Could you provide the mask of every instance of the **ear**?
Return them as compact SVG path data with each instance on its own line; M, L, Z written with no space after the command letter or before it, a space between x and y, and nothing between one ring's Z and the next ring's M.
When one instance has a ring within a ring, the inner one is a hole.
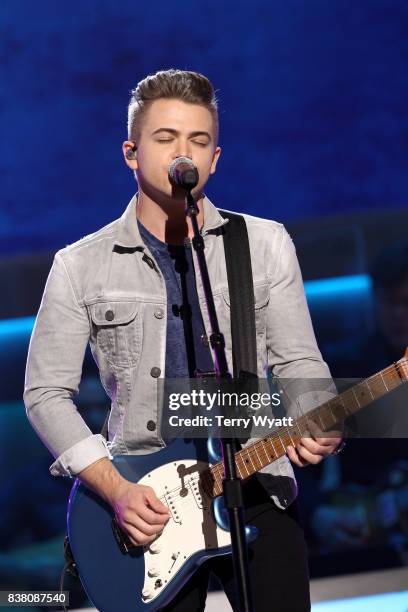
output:
M130 169L134 171L138 169L137 156L137 148L136 144L132 141L127 140L123 142L122 147L123 154L124 156L125 162Z
M217 163L221 153L221 147L216 147L215 151L214 152L211 166L210 173L210 174L214 174L216 170Z

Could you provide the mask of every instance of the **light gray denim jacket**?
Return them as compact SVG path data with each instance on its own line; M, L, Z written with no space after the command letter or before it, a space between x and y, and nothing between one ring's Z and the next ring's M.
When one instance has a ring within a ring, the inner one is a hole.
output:
M118 454L137 454L155 452L164 446L158 426L152 431L152 422L159 423L157 377L164 376L166 347L166 286L161 273L141 238L136 219L136 195L120 219L58 252L49 275L31 339L28 357L24 398L28 417L32 425L56 459L49 469L53 475L74 476L98 459ZM254 283L257 344L258 376L265 378L267 369L272 367L274 376L282 378L328 378L330 374L317 347L305 298L301 274L292 241L283 226L277 222L244 215L248 230ZM202 230L210 279L221 330L225 336L227 360L232 373L229 293L221 228L226 222L208 198L204 198L204 224ZM93 435L76 409L72 398L78 391L85 351L88 341L100 371L101 381L112 402L109 424L109 443L100 435ZM296 485L290 461L285 456L263 469L261 479L277 505L283 508L289 505L296 495ZM209 323L196 255L193 251L197 290L206 333L210 335ZM317 404L314 397L307 409ZM320 395L319 402L328 398Z

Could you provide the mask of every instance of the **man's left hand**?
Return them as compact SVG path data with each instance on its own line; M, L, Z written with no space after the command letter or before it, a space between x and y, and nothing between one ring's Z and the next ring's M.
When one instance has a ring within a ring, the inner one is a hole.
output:
M342 432L337 430L322 432L313 421L308 421L309 432L304 435L295 446L287 446L287 455L292 462L299 467L304 467L310 464L317 464L324 458L334 453L342 441Z

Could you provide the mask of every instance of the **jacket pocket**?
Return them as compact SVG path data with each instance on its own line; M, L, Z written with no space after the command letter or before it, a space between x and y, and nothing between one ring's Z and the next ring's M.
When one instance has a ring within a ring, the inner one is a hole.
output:
M269 299L269 295L270 289L269 284L258 285L254 286L255 311L259 310L267 306ZM228 307L230 307L230 298L228 289L222 289L222 295L224 300Z
M254 286L254 295L255 305L254 303L255 321L257 338L258 356L260 348L266 335L267 313L267 308L270 297L270 289L269 284L263 284ZM222 291L223 301L225 304L227 309L228 319L230 316L230 299L228 290L226 289Z
M132 367L136 365L141 354L142 330L138 302L103 301L88 306L92 323L92 332L96 346L100 350L111 365L118 367Z

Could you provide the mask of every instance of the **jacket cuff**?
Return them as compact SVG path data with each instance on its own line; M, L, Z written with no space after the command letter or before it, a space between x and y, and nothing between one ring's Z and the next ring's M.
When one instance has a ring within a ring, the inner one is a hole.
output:
M88 466L102 458L106 457L112 460L113 458L110 452L105 439L100 433L86 438L78 442L61 454L49 468L50 472L53 476L67 476L72 477L77 475Z

